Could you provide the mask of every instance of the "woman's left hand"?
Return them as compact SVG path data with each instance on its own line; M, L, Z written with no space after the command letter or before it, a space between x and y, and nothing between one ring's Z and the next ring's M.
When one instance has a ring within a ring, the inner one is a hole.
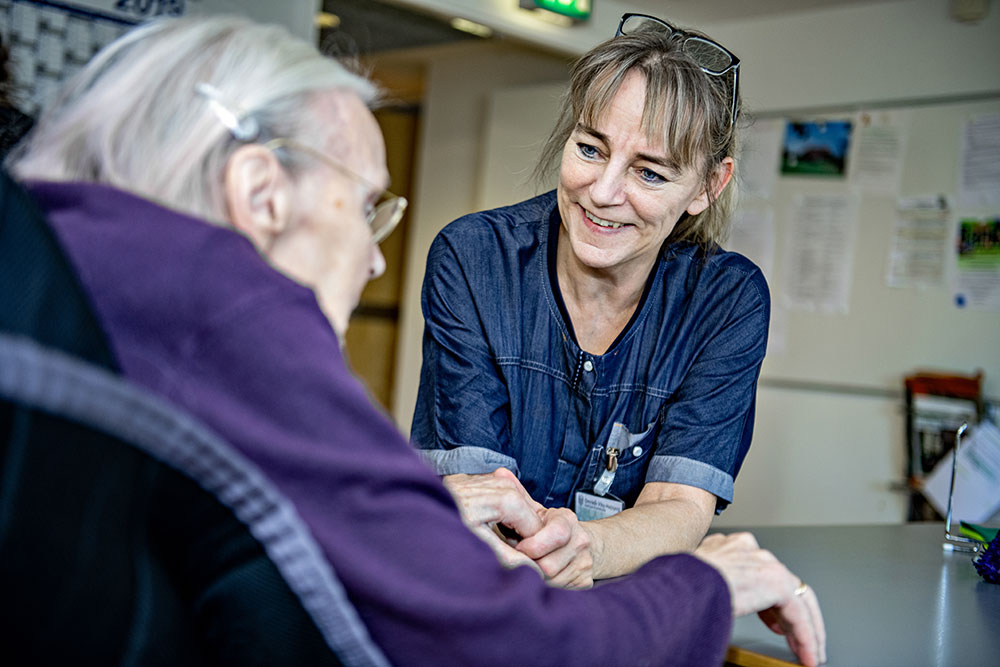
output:
M517 550L531 558L544 574L548 583L553 586L578 589L593 587L594 548L595 544L593 536L578 519L575 513L566 508L539 509L539 516L542 522L542 528L533 535L520 541L517 545Z

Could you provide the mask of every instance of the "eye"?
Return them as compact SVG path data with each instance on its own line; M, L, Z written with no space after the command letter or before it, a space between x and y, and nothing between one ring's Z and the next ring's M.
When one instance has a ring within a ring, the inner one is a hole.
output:
M648 168L639 168L638 173L641 180L645 183L653 185L656 185L667 182L667 179L658 173Z
M577 148L580 155L586 159L595 159L600 157L600 152L595 146L582 142L577 142Z

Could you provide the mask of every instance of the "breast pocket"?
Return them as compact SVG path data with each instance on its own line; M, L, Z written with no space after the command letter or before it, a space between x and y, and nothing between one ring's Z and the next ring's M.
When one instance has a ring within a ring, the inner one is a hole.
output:
M616 472L608 492L624 501L626 507L632 507L643 486L647 469L652 456L657 422L653 422L639 433L632 433L623 423L615 423L605 447L598 452L600 463L594 468L597 475L604 464L609 450L614 449L618 450Z

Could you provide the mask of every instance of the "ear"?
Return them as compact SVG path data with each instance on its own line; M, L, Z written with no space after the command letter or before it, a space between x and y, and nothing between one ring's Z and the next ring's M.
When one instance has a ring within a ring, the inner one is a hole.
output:
M686 210L691 216L699 214L708 208L711 202L718 198L730 181L733 175L735 167L735 162L733 158L727 156L716 166L712 176L710 188L711 192L711 197L709 197L709 189L704 190L691 202Z
M226 165L224 177L225 198L231 224L254 242L260 251L267 251L276 239L290 224L295 199L292 192L293 184L274 153L261 145L242 145L230 158Z

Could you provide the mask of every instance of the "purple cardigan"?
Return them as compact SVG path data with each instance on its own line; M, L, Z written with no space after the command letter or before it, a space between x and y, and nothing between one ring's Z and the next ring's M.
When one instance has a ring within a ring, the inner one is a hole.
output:
M91 184L27 183L77 270L126 377L191 412L252 460L295 505L321 546L377 644L395 665L720 665L733 625L727 584L717 572L689 554L658 558L634 574L583 592L549 588L531 568L502 569L488 547L466 530L448 493L386 417L371 404L363 387L345 365L336 337L317 304L313 292L272 269L243 236L112 188Z

